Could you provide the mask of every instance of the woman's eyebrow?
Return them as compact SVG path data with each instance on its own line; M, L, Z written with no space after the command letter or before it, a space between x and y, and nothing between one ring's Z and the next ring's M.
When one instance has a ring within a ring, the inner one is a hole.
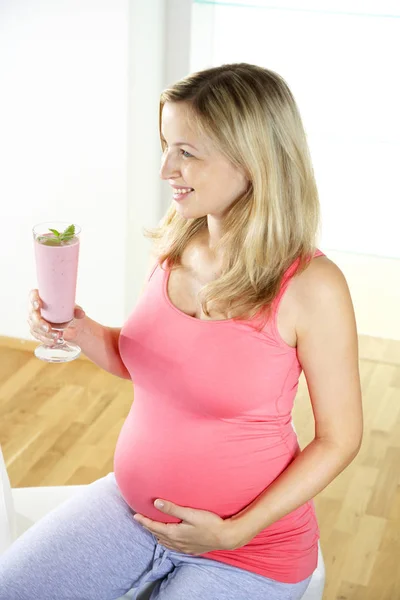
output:
M173 146L186 145L191 147L195 149L196 150L198 149L193 145L187 142L183 141L180 141L174 144L173 145Z
M195 149L196 150L198 150L195 146L185 141L179 141L171 145L174 146L186 145L189 146ZM163 140L163 141L167 142L166 141L164 136L161 136Z

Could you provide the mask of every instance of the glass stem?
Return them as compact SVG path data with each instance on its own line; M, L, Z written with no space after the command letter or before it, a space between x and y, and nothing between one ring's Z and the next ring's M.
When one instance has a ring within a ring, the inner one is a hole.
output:
M63 336L64 336L64 328L54 327L53 325L53 330L59 332L59 337L54 341L54 345L59 346L60 346L66 343Z

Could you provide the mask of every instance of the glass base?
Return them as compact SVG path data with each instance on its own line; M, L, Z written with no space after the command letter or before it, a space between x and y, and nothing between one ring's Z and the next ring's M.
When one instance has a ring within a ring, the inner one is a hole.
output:
M64 342L60 344L47 345L43 344L36 347L34 351L35 356L41 360L53 363L62 363L71 361L79 357L81 353L81 349L78 345L71 342Z

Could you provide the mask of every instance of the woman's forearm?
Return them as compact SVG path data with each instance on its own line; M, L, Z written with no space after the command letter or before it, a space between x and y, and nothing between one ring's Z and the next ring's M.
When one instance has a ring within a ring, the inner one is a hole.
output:
M126 379L130 379L130 376L121 358L118 347L120 328L112 328L104 326L86 316L85 315L83 326L76 341L87 358L105 370L116 376Z
M318 439L314 439L264 491L250 504L244 509L229 519L234 541L241 545L248 542L259 533L272 524L312 499L336 478L353 460L358 453L359 447L340 448L329 442Z

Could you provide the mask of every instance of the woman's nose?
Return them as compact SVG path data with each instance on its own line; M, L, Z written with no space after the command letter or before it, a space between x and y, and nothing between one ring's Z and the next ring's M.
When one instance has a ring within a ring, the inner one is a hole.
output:
M161 161L161 165L159 173L160 174L160 178L165 180L174 178L179 176L179 169L175 162L173 161L171 156L163 156Z

